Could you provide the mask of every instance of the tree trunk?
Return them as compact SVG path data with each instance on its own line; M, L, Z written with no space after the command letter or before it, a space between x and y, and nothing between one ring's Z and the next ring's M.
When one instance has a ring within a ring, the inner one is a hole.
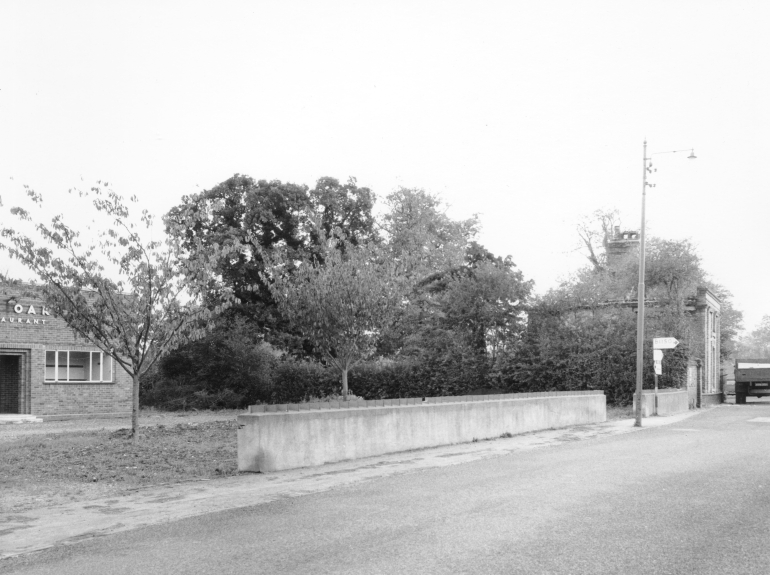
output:
M343 368L341 373L342 387L342 391L343 399L346 400L348 399L348 371L347 367Z
M139 375L136 373L132 375L133 384L132 393L132 409L131 430L130 437L135 439L138 430L139 408L139 394L140 380Z

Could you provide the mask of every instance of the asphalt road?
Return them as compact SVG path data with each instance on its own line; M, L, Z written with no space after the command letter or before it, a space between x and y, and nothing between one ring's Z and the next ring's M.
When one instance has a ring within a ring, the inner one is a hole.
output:
M768 574L770 565L770 400L739 406L722 406L676 424L629 434L580 441L463 464L373 480L333 490L136 530L0 562L0 573L103 574L357 573L653 574Z

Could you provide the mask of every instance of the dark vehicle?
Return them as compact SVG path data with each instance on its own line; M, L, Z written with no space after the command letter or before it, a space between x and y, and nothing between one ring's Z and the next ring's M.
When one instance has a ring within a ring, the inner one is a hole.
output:
M757 397L770 396L770 360L766 359L735 359L735 397L736 404L745 404L747 396Z

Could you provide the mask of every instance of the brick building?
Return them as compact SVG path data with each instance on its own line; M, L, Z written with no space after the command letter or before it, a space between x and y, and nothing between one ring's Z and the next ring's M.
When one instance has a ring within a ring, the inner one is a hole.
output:
M51 314L36 295L34 287L26 285L0 286L0 414L26 414L49 418L90 417L106 415L130 415L132 382L130 377L107 355L75 334L63 320Z

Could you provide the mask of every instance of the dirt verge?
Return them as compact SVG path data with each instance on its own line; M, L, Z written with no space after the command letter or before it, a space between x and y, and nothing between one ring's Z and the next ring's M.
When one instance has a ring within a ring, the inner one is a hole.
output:
M127 438L130 421L111 419L49 422L0 426L0 487L4 496L0 500L0 513L11 513L68 502L115 496L137 488L195 480L212 479L237 474L236 412L145 413L141 419L140 430L135 441Z

